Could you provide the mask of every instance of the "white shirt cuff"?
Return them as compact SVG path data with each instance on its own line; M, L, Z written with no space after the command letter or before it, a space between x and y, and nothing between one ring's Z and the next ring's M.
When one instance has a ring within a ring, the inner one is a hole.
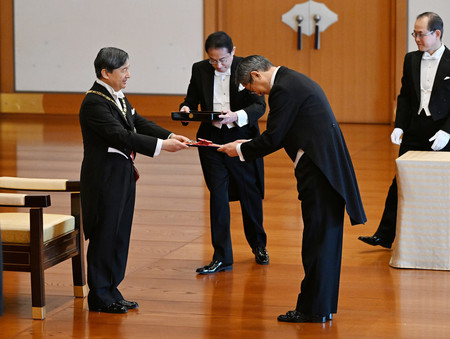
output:
M163 140L158 138L157 141L157 143L155 151L153 156L155 157L159 155L161 151L162 147Z
M238 143L236 146L236 150L238 154L241 161L244 162L245 162L245 158L244 158L242 153L241 148L242 143Z
M299 149L297 153L296 158L294 162L294 168L296 168L299 161L301 157L304 153L305 152L301 149Z
M248 124L248 116L245 110L240 110L236 112L238 118L236 122L239 127L240 127L244 126Z

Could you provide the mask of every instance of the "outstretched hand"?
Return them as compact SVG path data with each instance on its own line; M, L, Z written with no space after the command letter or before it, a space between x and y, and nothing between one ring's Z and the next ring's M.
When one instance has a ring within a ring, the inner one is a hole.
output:
M180 135L172 134L171 139L173 139L177 140L181 142L188 142L190 139L184 136Z
M170 139L163 140L162 147L161 149L165 151L172 152L176 152L180 150L190 148L184 143L190 140L189 139L183 136L173 134Z
M235 157L239 155L237 152L237 145L249 141L244 139L240 139L233 142L222 145L219 149L218 147L218 151L225 153L229 156L231 157Z

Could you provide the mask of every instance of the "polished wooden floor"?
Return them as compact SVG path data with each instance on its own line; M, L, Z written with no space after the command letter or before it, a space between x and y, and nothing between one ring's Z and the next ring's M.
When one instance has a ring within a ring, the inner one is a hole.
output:
M235 262L233 271L209 276L197 276L194 269L209 262L212 255L209 230L208 193L205 187L196 150L191 149L177 153L163 153L155 159L139 156L136 162L142 176L138 184L136 209L126 278L120 286L125 298L139 302L140 308L123 315L115 315L89 312L85 300L72 298L70 262L62 263L46 271L47 318L43 321L31 320L30 278L28 273L4 272L4 314L0 319L0 338L54 337L59 338L295 338L450 338L450 273L442 271L394 269L389 266L390 250L369 247L356 239L360 235L371 235L377 227L387 190L395 172L394 161L398 149L390 143L390 125L341 125L352 157L368 219L365 226L350 226L347 215L345 221L343 259L338 312L332 322L324 324L291 324L277 322L276 316L294 308L303 273L300 263L300 253L302 224L291 162L282 150L265 158L266 196L264 203L264 218L271 261L269 266L258 266L244 238L239 205L232 202L232 232ZM77 117L19 116L0 115L0 175L39 177L78 178L82 154L82 142ZM184 127L165 118L154 120L177 133L194 138L196 124ZM53 212L67 207L54 200Z

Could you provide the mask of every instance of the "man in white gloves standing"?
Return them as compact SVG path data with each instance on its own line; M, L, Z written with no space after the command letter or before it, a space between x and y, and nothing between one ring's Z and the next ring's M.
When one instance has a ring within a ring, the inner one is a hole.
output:
M450 151L450 50L442 44L443 28L443 21L436 13L424 12L417 17L412 34L418 47L418 51L407 53L404 62L401 91L398 97L395 126L391 136L392 143L400 145L399 156L411 150L420 151ZM373 236L364 236L358 237L362 241L373 246L379 245L390 249L395 237L397 213L397 185L395 177L386 198L384 212L378 228Z

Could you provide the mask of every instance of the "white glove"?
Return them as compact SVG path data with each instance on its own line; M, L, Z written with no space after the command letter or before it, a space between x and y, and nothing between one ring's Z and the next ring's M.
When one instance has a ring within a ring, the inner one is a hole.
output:
M190 112L190 108L187 106L183 106L182 108L181 106L180 112L185 112L189 113Z
M400 145L402 141L401 137L403 134L403 130L400 128L394 128L393 132L391 134L391 140L393 144L395 144Z
M439 130L433 137L429 139L430 142L434 140L434 142L431 147L433 151L438 151L444 148L448 143L450 139L450 134L442 130Z
M236 112L229 111L223 112L222 113L222 114L218 117L222 119L220 122L220 124L224 125L225 124L233 123L233 122L238 120L238 116Z

